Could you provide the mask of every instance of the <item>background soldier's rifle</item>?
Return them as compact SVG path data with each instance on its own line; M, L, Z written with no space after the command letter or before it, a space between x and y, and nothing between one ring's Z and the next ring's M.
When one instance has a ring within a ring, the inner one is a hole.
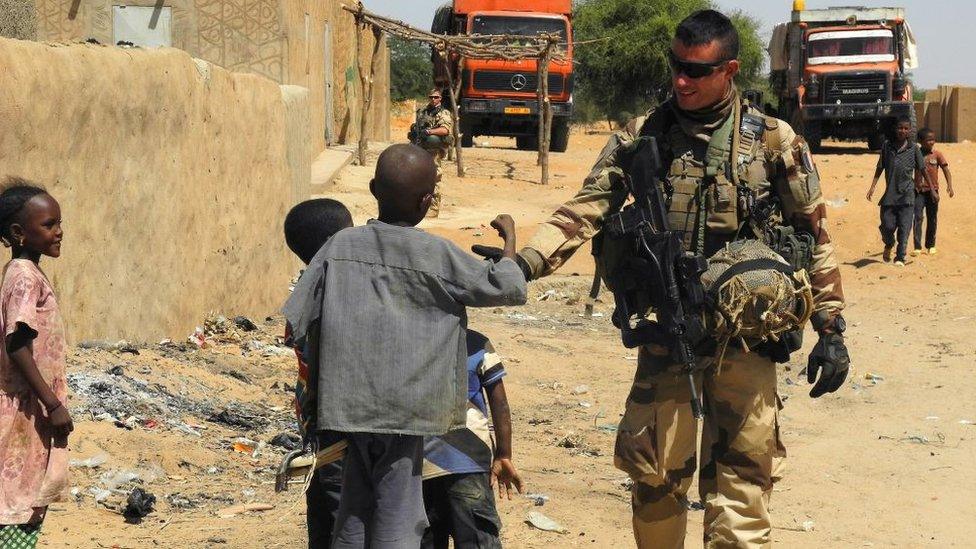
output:
M423 147L426 136L425 130L432 129L434 122L434 118L425 114L423 115L418 114L408 133L408 138L411 143Z
M669 229L667 207L658 179L661 164L656 141L653 137L641 137L620 153L625 164L630 161L624 180L634 201L606 220L605 227L610 238L626 240L632 253L607 275L614 289L615 307L613 322L621 331L624 345L631 348L649 344L663 345L669 349L673 360L684 366L691 392L691 405L696 418L702 417L702 406L694 378L698 363L695 348L706 338L702 312L705 302L705 294L700 278L708 265L705 257L684 251L682 232ZM647 316L652 310L655 316L653 320Z

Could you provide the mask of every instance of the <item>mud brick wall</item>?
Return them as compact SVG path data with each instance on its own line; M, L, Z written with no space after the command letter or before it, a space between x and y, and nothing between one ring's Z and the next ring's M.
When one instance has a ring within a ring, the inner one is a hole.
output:
M357 60L355 44L357 29L352 15L342 10L340 0L17 0L36 4L37 38L44 41L71 43L94 39L104 44L113 44L113 5L170 8L172 15L172 46L232 71L262 75L280 84L298 85L309 89L311 131L310 150L314 156L326 146L326 118L330 119L333 143L353 143L358 140L362 93L358 70L359 65L368 68L374 38L369 30L363 31L364 45L362 56ZM367 131L370 139L389 141L390 110L389 81L389 53L384 43L381 49L380 69L375 81L374 100L368 116ZM331 106L326 98L330 92Z
M307 91L286 88L258 75L233 73L174 49L146 50L89 45L54 46L0 38L0 175L17 174L44 184L62 204L65 234L62 258L41 262L57 290L72 341L94 338L121 338L152 342L164 337L184 339L210 310L261 317L277 310L298 265L284 245L281 228L287 210L306 191L309 171Z

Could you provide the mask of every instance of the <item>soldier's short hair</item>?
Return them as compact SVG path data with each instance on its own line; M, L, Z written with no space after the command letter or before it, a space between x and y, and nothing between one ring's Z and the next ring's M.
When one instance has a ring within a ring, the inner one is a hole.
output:
M707 9L694 12L682 21L678 26L675 33L675 37L687 46L701 46L717 41L721 44L722 60L732 60L738 58L740 46L739 36L737 31L729 18L716 10Z

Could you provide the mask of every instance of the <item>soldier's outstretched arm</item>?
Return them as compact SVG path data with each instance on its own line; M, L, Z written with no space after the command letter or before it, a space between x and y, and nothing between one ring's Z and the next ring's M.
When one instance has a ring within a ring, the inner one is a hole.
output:
M814 327L820 332L825 330L830 331L831 321L844 309L845 301L839 266L828 229L826 204L821 191L819 175L808 146L804 139L800 137L784 122L780 122L781 127L779 132L782 140L773 186L782 201L784 221L798 230L812 234L815 240L812 263L809 270L815 303Z
M560 206L538 229L527 245L519 251L519 256L528 267L533 279L551 274L569 259L580 247L600 230L605 216L619 209L627 198L627 192L622 180L624 171L617 161L617 150L634 139L646 117L639 117L609 139L589 175L585 178L583 186L574 197Z
M812 262L809 271L815 304L815 311L812 322L820 337L808 359L807 372L808 382L814 384L809 395L815 398L835 391L842 386L848 374L850 359L843 336L844 324L840 314L845 304L839 266L827 227L826 205L821 192L819 176L807 143L784 123L780 122L780 153L776 163L776 175L772 185L782 201L784 220L795 228L812 234L815 240Z

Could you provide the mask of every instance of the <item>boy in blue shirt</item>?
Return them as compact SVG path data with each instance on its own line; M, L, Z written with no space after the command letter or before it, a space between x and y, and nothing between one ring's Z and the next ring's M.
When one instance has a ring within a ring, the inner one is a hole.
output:
M497 483L500 497L506 494L511 500L511 488L522 493L523 483L512 461L511 418L503 381L505 371L488 338L478 332L467 330L467 345L468 400L466 427L426 439L423 478L424 501L430 526L424 534L421 549L448 549L450 537L457 549L501 547L499 536L501 524L496 510L491 484ZM495 433L494 455L488 419L489 408Z

